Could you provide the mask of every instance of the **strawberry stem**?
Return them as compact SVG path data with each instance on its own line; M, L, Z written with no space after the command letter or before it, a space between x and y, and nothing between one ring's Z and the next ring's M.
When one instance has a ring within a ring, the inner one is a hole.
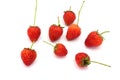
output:
M60 24L60 20L58 15L58 26L62 28L63 28L65 27L61 27Z
M34 15L34 21L33 25L37 24L36 23L36 19L37 7L37 2L39 1L36 0L36 3Z
M60 26L60 20L58 15L58 26Z
M95 63L102 65L109 67L111 67L111 66L106 64L95 61L89 61Z
M71 5L69 8L69 11L71 11Z
M34 43L33 41L30 47L31 50L32 48L34 44Z
M78 16L77 25L79 22L80 13L82 9L85 2L85 0L84 0L80 9L78 13Z
M46 41L42 41L45 43L53 47L56 47L50 43Z
M102 35L105 33L111 32L109 31L105 31L99 34Z

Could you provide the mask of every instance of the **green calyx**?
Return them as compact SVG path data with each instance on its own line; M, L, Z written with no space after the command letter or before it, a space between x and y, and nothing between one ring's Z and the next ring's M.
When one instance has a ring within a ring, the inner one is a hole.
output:
M81 65L82 67L86 66L90 64L90 61L88 57L82 59L82 64Z
M102 37L103 40L104 38L102 35L111 31L106 31L99 33L97 29L97 33Z

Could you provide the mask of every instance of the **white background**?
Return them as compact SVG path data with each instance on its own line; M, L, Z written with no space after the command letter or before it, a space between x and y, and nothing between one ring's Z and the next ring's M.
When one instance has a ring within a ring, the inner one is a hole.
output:
M53 44L54 44L59 42L64 44L68 50L68 55L64 58L60 59L55 56L53 52L53 48L47 44L43 43L43 40L50 41L48 36L48 32L49 26L53 24L57 24L57 16L59 16L60 17L61 25L65 26L62 18L63 16L63 12L69 9L69 6L72 6L72 10L77 14L82 2L82 0L39 0L38 2L38 6L37 19L36 23L41 29L41 35L39 39L33 47L36 51L37 53L37 57L35 61L31 66L27 67L24 65L21 59L20 54L24 47L30 47L31 43L27 35L27 30L29 26L33 24L34 8L35 4L35 0L0 0L0 80L119 80L120 78L118 75L120 70L119 54L120 36L119 37L120 31L119 32L120 23L119 25L120 17L119 0L86 0L86 1L81 13L80 20L79 24L82 30L81 36L75 40L73 41L67 41L65 37L67 29L67 27L64 28L64 32L61 38ZM104 34L105 39L102 45L99 47L95 49L89 49L84 46L84 41L89 32L90 32L97 29L101 32L107 30L111 31L108 33ZM75 62L74 60L75 54L79 53L77 52L86 52L91 58L91 60L95 60L101 62L111 65L113 67L109 68L98 64L91 63L93 64L89 65L87 69L81 69L77 67Z

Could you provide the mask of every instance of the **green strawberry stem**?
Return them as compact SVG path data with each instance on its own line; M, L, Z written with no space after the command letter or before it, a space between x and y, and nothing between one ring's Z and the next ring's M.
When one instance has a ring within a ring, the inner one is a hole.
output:
M31 50L32 48L34 44L34 43L33 41L30 47Z
M37 24L36 23L36 19L37 7L37 2L39 1L36 0L36 3L34 15L34 21L33 25Z
M71 5L69 8L69 11L71 11Z
M80 13L82 9L85 2L85 0L84 0L80 9L78 13L78 16L77 24L78 26L79 22Z
M42 41L45 43L53 47L56 47L50 43L46 41Z
M105 31L99 34L102 35L105 33L111 32L109 31Z
M58 15L58 26L60 26L60 20Z
M109 67L112 67L109 65L105 64L95 61L91 61L89 62L96 63L102 65Z

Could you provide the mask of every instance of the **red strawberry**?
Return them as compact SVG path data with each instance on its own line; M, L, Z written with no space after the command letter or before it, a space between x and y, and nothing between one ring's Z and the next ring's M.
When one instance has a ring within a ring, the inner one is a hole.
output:
M41 29L37 26L30 26L27 31L27 33L29 37L29 38L32 42L36 42L38 39L41 33Z
M65 11L63 17L63 19L65 23L67 26L73 23L76 18L76 16L74 12L69 10L70 11Z
M80 36L81 32L81 28L76 24L71 24L68 28L66 36L67 40L73 40Z
M76 62L79 67L84 67L90 64L90 57L85 53L78 53L77 55L76 53L75 60Z
M49 37L52 42L53 42L59 39L63 33L63 27L61 27L59 23L60 23L59 20L59 16L58 19L58 25L53 24L53 25L50 26L49 31Z
M81 29L78 24L79 22L79 18L81 10L85 1L83 1L82 5L78 13L78 17L77 24L71 24L68 28L66 36L67 40L73 40L80 36L81 33Z
M21 53L21 58L23 62L26 66L28 66L32 64L36 58L37 55L35 50L33 50L29 48L24 48Z
M107 33L105 32L110 32L108 31L102 32L102 33L98 33L98 31L94 31L90 32L85 41L85 45L88 47L97 47L101 45L103 41L103 39L102 34Z
M52 42L53 42L59 39L63 33L63 31L62 27L58 25L58 26L53 24L53 25L50 26L49 31L49 37Z
M54 51L55 55L59 57L63 57L66 56L68 52L65 46L61 43L57 43L55 46L50 43L49 43L45 41L44 42L52 46L53 48L54 46Z
M83 52L79 52L81 53L78 53L75 55L75 59L76 63L79 67L87 67L91 62L103 65L108 67L112 67L109 65L108 65L98 62L94 61L90 61L90 57L88 56L89 55Z
M55 55L60 56L58 57L66 56L68 51L67 51L66 47L62 44L61 43L57 43L54 48L54 51Z

